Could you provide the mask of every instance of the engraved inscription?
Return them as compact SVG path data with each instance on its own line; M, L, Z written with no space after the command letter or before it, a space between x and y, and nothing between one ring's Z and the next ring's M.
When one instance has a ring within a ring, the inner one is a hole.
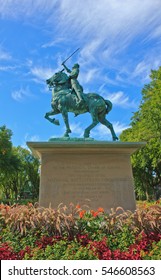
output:
M118 155L114 157L110 155L82 155L80 154L76 155L71 154L66 155L60 154L51 155L47 154L42 161L41 192L42 201L44 196L48 196L48 201L53 201L55 208L59 203L68 204L71 202L75 204L77 203L90 205L87 201L90 201L92 208L103 207L107 209L114 207L126 205L129 209L134 208L133 181L128 157L118 156Z

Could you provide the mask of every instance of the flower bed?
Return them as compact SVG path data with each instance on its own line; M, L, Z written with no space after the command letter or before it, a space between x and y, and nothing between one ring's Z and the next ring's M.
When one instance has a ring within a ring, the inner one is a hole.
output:
M69 207L60 205L57 209L39 207L37 204L33 205L30 203L27 205L15 205L11 206L0 204L0 260L16 259L20 260L24 259L43 260L90 260L94 259L107 260L124 260L161 259L161 204L159 200L155 205L144 207L139 206L135 212L125 211L121 208L113 209L107 215L102 208L98 208L97 211L81 209L79 205L75 206L71 204Z

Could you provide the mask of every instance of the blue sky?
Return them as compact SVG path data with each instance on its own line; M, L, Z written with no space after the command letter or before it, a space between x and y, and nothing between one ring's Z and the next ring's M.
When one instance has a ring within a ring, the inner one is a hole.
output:
M26 141L47 141L51 137L61 137L65 130L64 124L61 115L56 116L62 125L56 127L44 118L45 113L50 110L51 94L46 85L45 80L62 68L61 62L80 46L80 50L65 64L70 68L77 61L80 65L79 83L83 86L85 93L95 92L112 101L113 107L107 118L113 125L118 136L129 124L133 114L138 108L141 98L141 91L144 85L149 82L150 69L157 69L161 64L161 0L99 0L4 0L0 0L0 126L5 125L13 131L12 141L15 146L25 146ZM72 132L71 137L82 137L84 129L92 122L89 113L76 117L70 112L69 116ZM108 130L102 125L97 125L90 135L97 140L111 140L111 136Z

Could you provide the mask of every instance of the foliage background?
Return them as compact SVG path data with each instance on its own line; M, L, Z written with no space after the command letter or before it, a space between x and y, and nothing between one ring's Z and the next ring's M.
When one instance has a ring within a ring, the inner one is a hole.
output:
M152 70L150 76L151 80L150 83L145 85L142 90L142 99L140 105L138 109L133 115L131 122L131 127L123 131L120 137L120 141L144 141L147 143L146 146L137 152L132 156L132 161L133 171L135 183L135 187L136 197L139 199L158 199L161 195L161 67L157 70Z
M11 139L12 135L12 131L4 126L0 127L0 200L4 202L12 203L13 201L17 201L21 199L30 198L31 201L38 199L39 185L39 168L40 164L39 160L32 155L30 151L26 149L19 146L17 147L13 147Z

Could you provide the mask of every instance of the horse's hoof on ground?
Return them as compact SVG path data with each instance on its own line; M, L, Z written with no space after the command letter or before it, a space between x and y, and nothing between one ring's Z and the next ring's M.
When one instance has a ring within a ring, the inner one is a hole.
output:
M64 135L64 137L70 137L69 134L70 133L72 132L70 129L66 131Z
M89 134L88 133L84 133L84 138L89 138Z

